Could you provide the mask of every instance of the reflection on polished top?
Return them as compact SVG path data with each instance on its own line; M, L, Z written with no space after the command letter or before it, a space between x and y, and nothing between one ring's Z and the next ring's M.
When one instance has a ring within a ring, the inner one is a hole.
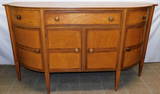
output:
M157 4L149 2L144 2L140 1L142 2L16 2L5 4L3 5L7 5L21 7L32 7L39 8L39 7L43 8L41 7L46 8L91 8L93 7L96 8L94 7L99 8L97 7L106 8L130 8L143 7L157 5Z

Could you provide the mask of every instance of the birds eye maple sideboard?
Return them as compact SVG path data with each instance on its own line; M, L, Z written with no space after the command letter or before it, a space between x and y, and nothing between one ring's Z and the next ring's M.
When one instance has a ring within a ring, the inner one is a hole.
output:
M139 64L139 77L142 71L147 45L150 30L155 4L144 2L87 2L89 3L83 2L23 2L13 2L15 3L4 4L6 11L13 51L15 64L16 68L17 76L19 80L21 79L20 64L29 69L41 72L44 72L48 94L50 93L50 72L78 72L101 71L115 71L115 90L117 90L119 85L120 75L121 70L131 67L134 65Z

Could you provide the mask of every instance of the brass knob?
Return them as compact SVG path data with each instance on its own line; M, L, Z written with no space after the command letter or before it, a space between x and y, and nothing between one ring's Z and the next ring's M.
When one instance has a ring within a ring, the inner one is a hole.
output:
M79 48L75 48L75 52L78 53L79 52Z
M17 15L16 18L17 20L21 20L21 15Z
M60 19L57 15L54 19L56 21L60 21Z
M94 51L93 47L92 49L91 47L88 51L90 52L88 53L93 53Z
M146 16L142 16L142 20L146 20Z
M108 19L109 22L113 22L114 20L115 19L111 16L109 16Z
M131 51L131 48L127 47L129 48L124 49L127 51Z

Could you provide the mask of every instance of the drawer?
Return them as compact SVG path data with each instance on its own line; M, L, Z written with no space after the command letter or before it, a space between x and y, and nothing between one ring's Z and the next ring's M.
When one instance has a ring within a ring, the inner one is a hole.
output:
M133 10L129 10L127 16L128 14L127 19L127 25L133 25L144 22L147 20L147 9L146 8L144 9L139 9Z
M61 24L113 24L117 25L120 24L121 20L120 22L121 18L121 12L118 11L117 13L117 11L113 12L114 11L110 12L112 11L101 13L83 13L85 12L79 13L57 13L53 11L46 11L45 16L46 20L46 24L48 25Z
M35 27L40 27L40 11L36 10L29 9L17 8L13 8L12 10L13 16L12 14L13 23L16 25L20 26Z

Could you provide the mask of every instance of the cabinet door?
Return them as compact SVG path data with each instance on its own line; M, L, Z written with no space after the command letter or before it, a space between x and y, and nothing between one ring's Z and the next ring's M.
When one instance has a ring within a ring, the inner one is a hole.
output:
M56 71L65 70L65 69L69 71L78 69L77 70L81 68L81 31L76 29L50 29L52 30L48 30L48 37L49 53L49 66L51 71Z
M120 31L117 29L89 29L87 32L87 48L88 52L87 57L87 69L115 69L117 61L117 49L119 42L120 35Z
M141 26L141 27L128 28L126 32L126 36L125 49L125 55L124 60L123 67L129 67L136 64L140 61L141 55L141 51L143 43L144 27L145 26Z

